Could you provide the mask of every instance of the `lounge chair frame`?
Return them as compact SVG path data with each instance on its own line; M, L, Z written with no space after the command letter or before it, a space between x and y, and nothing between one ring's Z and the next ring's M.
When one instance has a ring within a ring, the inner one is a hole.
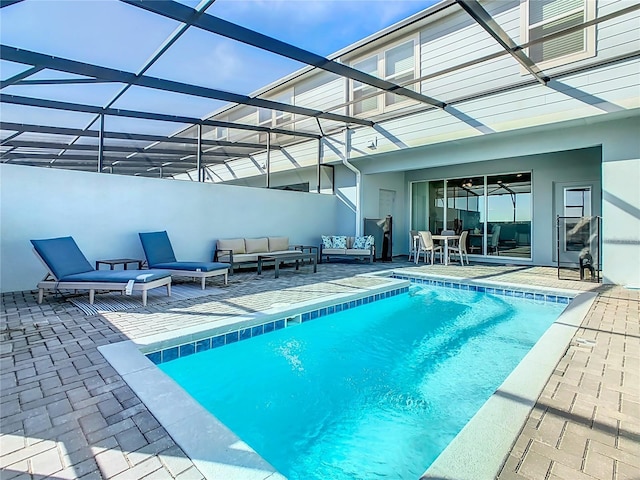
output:
M159 231L157 232L151 232L139 233L140 238L147 263L150 270L160 269L164 271L170 272L172 276L200 279L202 291L206 289L206 279L212 277L220 275L224 275L224 284L228 285L228 276L231 265L221 262L212 270L207 269L212 265L211 262L178 262L170 240L167 231ZM189 268L184 267L189 263ZM156 251L160 249L161 254Z
M224 284L227 285L228 283L228 277L229 269L221 269L210 271L203 271L181 270L166 268L161 269L170 272L172 276L180 277L184 277L197 279L201 279L201 288L204 290L206 286L206 279L213 276L224 275Z
M94 304L96 290L119 291L124 295L127 288L128 282L121 283L107 282L84 282L62 281L58 280L49 267L36 250L33 249L34 253L43 264L48 272L43 279L37 284L38 292L38 304L42 304L44 297L44 290L88 290L90 304ZM143 306L147 306L147 291L151 289L166 285L167 291L167 295L171 297L171 276L147 282L135 282L133 285L133 291L140 291L142 294L142 300Z

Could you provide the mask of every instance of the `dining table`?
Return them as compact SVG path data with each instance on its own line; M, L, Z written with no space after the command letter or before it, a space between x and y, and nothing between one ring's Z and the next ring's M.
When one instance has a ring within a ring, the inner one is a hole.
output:
M432 235L433 241L438 240L442 241L443 245L444 264L447 265L449 264L449 256L448 251L449 245L449 241L459 240L461 235L452 235L446 234L448 235Z

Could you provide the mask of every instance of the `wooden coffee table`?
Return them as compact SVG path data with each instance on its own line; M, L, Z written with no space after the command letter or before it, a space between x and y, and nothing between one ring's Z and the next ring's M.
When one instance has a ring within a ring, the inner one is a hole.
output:
M296 270L299 270L300 261L310 260L313 264L313 272L317 273L317 255L314 253L306 253L298 251L290 254L264 255L258 255L258 261L257 274L261 275L262 271L262 267L265 262L274 262L275 268L275 278L279 278L279 268L281 263L285 263L295 261L295 266Z

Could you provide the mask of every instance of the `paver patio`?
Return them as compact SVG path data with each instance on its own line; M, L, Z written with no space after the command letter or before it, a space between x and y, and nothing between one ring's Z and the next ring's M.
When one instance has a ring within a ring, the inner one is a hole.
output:
M322 264L314 275L305 266L298 272L288 269L277 279L248 270L234 275L220 294L127 311L87 316L66 300L50 294L40 306L33 291L3 294L0 329L1 402L0 407L0 479L152 479L201 479L202 475L98 351L97 346L193 325L217 317L260 310L278 302L293 303L353 289L352 275L386 269L409 268L429 273L532 285L597 291L599 296L547 384L504 465L499 479L639 479L640 463L640 291L586 282L558 280L554 268L510 266L418 266L399 260L392 263L360 264Z

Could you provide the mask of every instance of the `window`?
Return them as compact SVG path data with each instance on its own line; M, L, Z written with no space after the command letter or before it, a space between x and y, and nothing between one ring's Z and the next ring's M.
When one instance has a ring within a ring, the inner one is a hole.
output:
M595 0L528 0L522 3L524 10L523 39L527 42L541 38L567 28L581 24L595 17ZM553 39L532 45L528 49L528 54L534 62L545 68L549 68L585 58L595 55L595 27L591 26Z
M416 56L417 37L352 63L352 68L413 90L416 86L406 84L417 77ZM386 92L383 97L375 94L381 92L376 88L352 79L351 84L351 98L354 102L352 108L353 115L372 114L381 113L409 101L406 97Z
M215 127L212 131L214 140L226 140L227 138L227 128L225 127Z
M353 105L353 111L354 115L365 113L375 113L379 110L378 101L378 96L373 96L360 101L357 100L375 93L379 89L354 80L352 82L352 98L357 101ZM353 65L355 69L372 75L377 76L378 70L378 57L376 54L375 56L368 58Z
M414 43L412 41L406 42L386 51L384 55L385 73L385 80L401 85L415 78ZM396 95L392 93L385 93L385 105L390 106L405 101L406 97ZM407 85L407 88L413 89L414 85Z
M283 127L291 129L293 128L290 124L293 119L293 113L262 108L258 108L257 112L258 120L258 125L270 128ZM268 99L289 105L293 105L293 96L292 91L287 91L275 97ZM267 139L267 133L259 133L259 143L266 143ZM282 133L271 137L271 141L283 139Z

